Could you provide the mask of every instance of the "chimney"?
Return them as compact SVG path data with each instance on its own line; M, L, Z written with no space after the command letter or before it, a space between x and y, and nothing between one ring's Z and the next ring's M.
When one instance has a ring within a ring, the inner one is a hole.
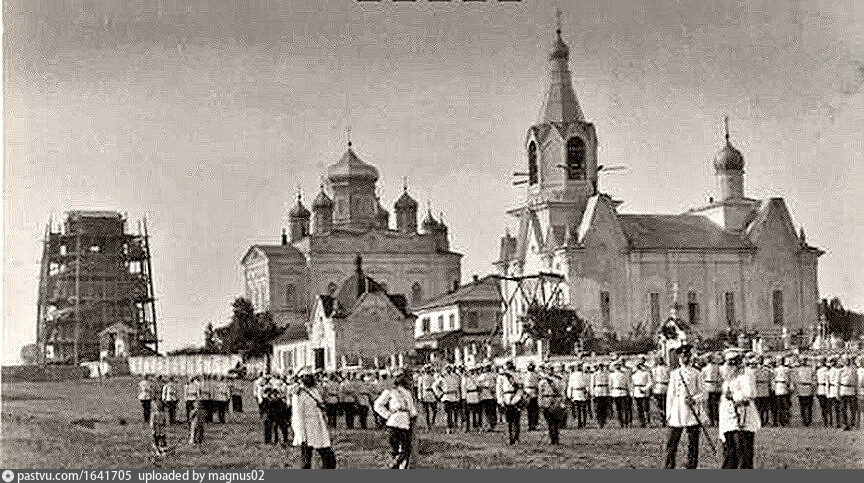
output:
M283 226L282 230L281 239L281 245L283 246L287 246L288 244L288 237L285 229Z

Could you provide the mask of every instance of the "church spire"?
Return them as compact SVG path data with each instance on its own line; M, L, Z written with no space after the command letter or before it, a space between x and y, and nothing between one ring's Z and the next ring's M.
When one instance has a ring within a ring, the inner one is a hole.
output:
M539 123L554 122L565 122L584 121L584 116L572 86L571 74L568 67L569 59L569 48L562 38L561 19L561 11L556 9L556 39L548 57L548 64L549 87L539 114Z

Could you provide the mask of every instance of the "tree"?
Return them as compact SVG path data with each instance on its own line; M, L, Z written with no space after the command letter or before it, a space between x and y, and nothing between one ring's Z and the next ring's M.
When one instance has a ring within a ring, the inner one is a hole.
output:
M254 357L270 354L270 342L283 331L274 323L272 315L268 311L255 315L253 304L243 297L237 297L232 304L232 321L226 326L214 330L214 338L221 341L222 350L226 352L242 352Z
M550 355L561 355L572 354L576 343L582 336L588 324L576 314L575 310L559 307L544 307L535 302L529 305L522 320L525 333L535 339L548 341Z
M840 299L835 297L831 299L823 299L821 303L821 311L825 316L827 321L829 333L838 335L845 340L849 340L859 335L864 334L864 314L848 310L844 308Z
M210 353L216 353L220 352L221 344L217 337L212 323L208 323L205 329L204 334L204 350Z

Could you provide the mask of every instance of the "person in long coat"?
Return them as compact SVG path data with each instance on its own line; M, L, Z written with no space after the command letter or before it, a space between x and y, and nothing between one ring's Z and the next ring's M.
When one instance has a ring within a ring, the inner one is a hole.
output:
M695 469L698 463L698 456L700 432L700 409L706 398L703 388L701 372L692 366L691 346L683 345L676 349L679 366L671 372L666 401L666 416L669 429L666 450L665 469L675 469L677 449L683 430L686 430L688 442L688 452L686 468Z
M388 433L388 440L391 447L391 455L393 459L392 469L408 469L412 447L412 435L415 421L418 414L415 401L410 389L411 379L407 374L401 374L393 379L393 387L382 392L374 402L374 411L385 419Z
M291 424L294 435L293 446L299 447L300 465L303 469L311 469L312 452L313 448L317 451L322 461L322 469L332 469L336 467L336 458L331 446L329 431L324 416L326 409L325 403L317 388L314 375L310 373L305 373L300 376L301 384L296 387L292 395L292 411Z
M721 387L721 400L719 404L719 438L723 444L723 469L753 469L754 441L755 434L761 427L761 419L755 404L755 381L753 377L744 371L743 360L743 354L736 350L730 350L725 355L727 373Z

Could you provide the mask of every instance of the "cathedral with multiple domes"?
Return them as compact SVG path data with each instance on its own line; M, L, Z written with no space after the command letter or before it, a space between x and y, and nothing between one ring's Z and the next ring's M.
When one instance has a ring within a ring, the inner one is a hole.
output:
M596 127L585 117L574 91L569 66L569 49L559 28L548 58L548 89L536 122L528 128L524 139L526 200L510 212L518 226L515 234L502 237L496 267L498 274L515 277L546 272L563 276L563 301L590 322L595 333L653 334L673 307L692 332L708 338L729 331L773 335L802 333L817 324L819 296L816 267L822 251L807 244L803 230L797 233L783 198L757 199L747 197L744 186L745 159L733 145L726 127L725 141L712 163L717 181L717 191L706 206L698 206L680 214L631 214L618 211L622 202L598 190L598 172L603 169L597 153L598 137ZM505 313L503 340L505 347L524 342L518 308ZM514 284L505 283L505 292L516 290Z
M404 295L409 305L416 305L434 295L445 292L459 282L461 275L461 254L450 251L448 229L443 221L434 219L430 208L418 227L418 203L409 195L407 185L392 207L395 223L391 224L391 214L382 204L376 193L376 183L379 178L378 169L361 160L349 141L347 150L339 160L328 167L326 180L311 205L311 213L299 196L289 212L288 230L282 233L281 243L269 245L251 245L241 260L245 295L259 312L270 311L279 325L301 325L308 322L320 295L334 296L355 273L357 256L361 260L363 272L370 277L387 293Z

